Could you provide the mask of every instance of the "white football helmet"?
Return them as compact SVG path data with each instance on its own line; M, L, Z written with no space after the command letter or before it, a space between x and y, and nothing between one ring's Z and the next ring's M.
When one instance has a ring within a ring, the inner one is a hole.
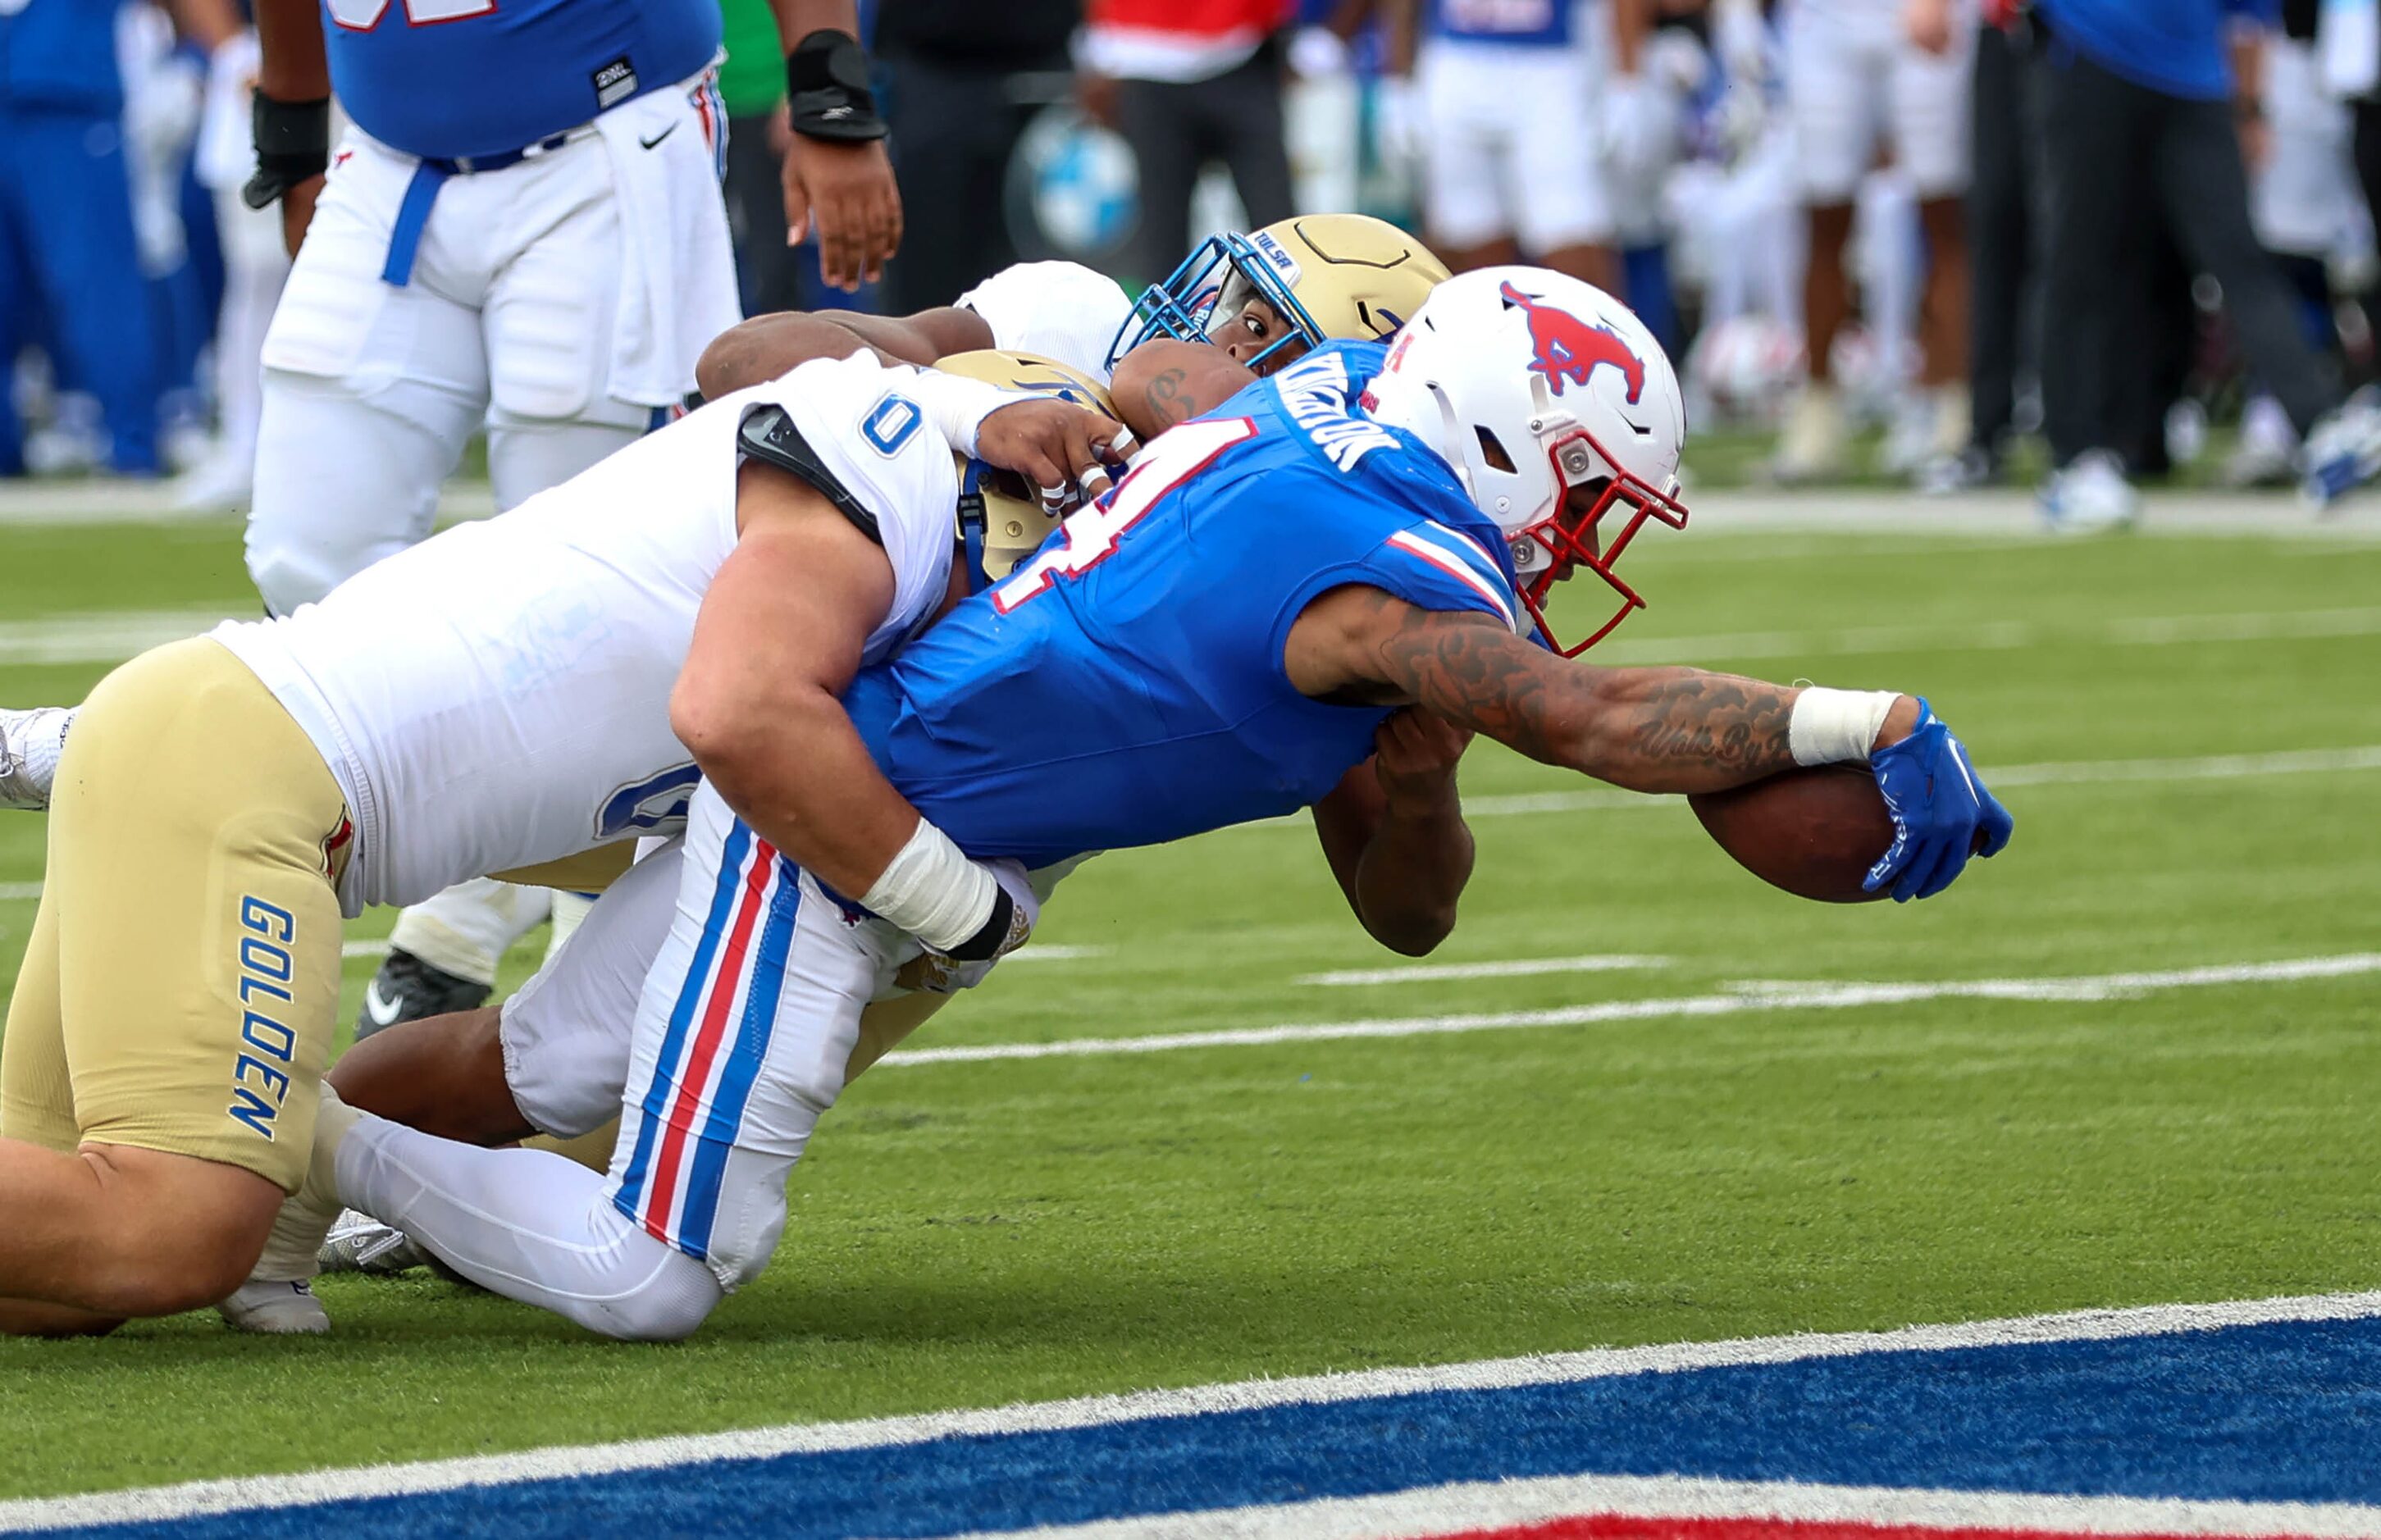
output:
M1618 299L1589 284L1545 269L1503 265L1463 274L1437 285L1399 335L1363 400L1373 418L1416 434L1453 467L1477 507L1506 533L1523 582L1521 596L1550 642L1571 656L1598 642L1643 601L1612 568L1648 517L1682 529L1689 513L1678 498L1678 471L1685 430L1683 401L1672 366L1650 331ZM1564 650L1546 626L1543 605L1552 585L1581 568L1596 573L1622 601L1614 614L1584 642Z

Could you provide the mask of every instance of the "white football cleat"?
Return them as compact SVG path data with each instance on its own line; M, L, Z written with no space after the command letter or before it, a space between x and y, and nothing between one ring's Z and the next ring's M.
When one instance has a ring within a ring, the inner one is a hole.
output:
M2045 482L2039 495L2040 508L2054 531L2064 533L2089 533L2129 527L2140 518L2140 495L2127 478L2118 457L2106 449L2087 450Z
M216 1306L226 1326L237 1331L267 1335L324 1335L330 1331L330 1321L324 1307L313 1293L308 1280L270 1280L252 1278Z
M2310 429L2302 454L2302 495L2304 501L2316 507L2326 507L2381 473L2381 393L2367 385Z
M73 711L60 707L37 707L26 709L0 709L0 807L43 812L48 807L59 753Z
M430 1254L408 1235L365 1214L351 1209L343 1211L331 1228L318 1253L318 1264L324 1273L358 1272L374 1276L393 1276L430 1263Z
M1793 485L1835 480L1843 474L1849 433L1841 397L1831 385L1807 381L1792 398L1776 454L1767 466L1771 478L1780 484Z

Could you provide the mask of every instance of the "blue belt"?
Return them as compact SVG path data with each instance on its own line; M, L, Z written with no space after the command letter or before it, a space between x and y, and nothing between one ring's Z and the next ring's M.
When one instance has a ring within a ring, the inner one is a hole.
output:
M531 145L490 155L450 158L424 158L420 162L402 199L392 231L382 276L384 282L401 288L409 283L422 232L440 187L452 176L482 174L507 168L535 155L556 151L570 141L577 129L553 135Z

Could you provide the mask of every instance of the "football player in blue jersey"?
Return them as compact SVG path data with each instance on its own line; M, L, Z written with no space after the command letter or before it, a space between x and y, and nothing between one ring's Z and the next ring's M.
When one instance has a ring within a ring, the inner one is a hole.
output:
M1644 327L1606 294L1545 270L1506 267L1441 284L1394 344L1327 346L1150 445L1130 474L998 585L970 599L892 663L861 671L838 704L781 687L775 636L699 637L673 701L673 723L702 765L672 932L642 988L612 1170L601 1178L546 1155L473 1149L350 1112L329 1133L338 1189L478 1281L618 1338L682 1338L768 1260L786 1219L785 1179L859 1049L861 1007L920 942L948 959L995 960L1030 931L1035 894L1091 851L1167 840L1313 804L1366 758L1390 715L1411 706L1546 763L1651 793L1726 789L1801 764L1867 763L1893 809L1898 837L1869 879L1901 898L1928 897L2007 843L2012 825L1945 726L1911 696L1782 686L1687 668L1598 668L1572 659L1642 601L1615 568L1646 525L1684 526L1675 476L1684 427L1675 375ZM1578 645L1558 649L1544 610L1553 582L1591 573L1616 596L1611 617ZM996 878L984 858L1039 869L1032 890Z
M889 361L921 364L989 348L1042 355L1106 385L1112 364L1145 339L1215 336L1222 351L1265 372L1331 337L1377 339L1392 333L1447 271L1435 256L1401 229L1365 215L1319 214L1287 220L1250 236L1227 233L1204 242L1169 280L1133 302L1109 277L1068 262L1023 263L999 272L952 304L900 317L839 311L773 313L747 320L713 339L696 363L696 383L710 399L779 376L814 358L842 358L865 346ZM543 918L528 890L481 881L408 911L398 923L389 956L368 985L357 1033L364 1037L403 1021L475 1008L492 992L497 958ZM1122 414L1144 436L1191 413L1178 393L1188 373L1165 369L1142 379ZM556 935L584 899L556 897Z
M720 175L726 123L713 76L723 24L714 0L258 0L257 206L278 198L295 263L266 338L247 565L269 609L284 615L430 532L439 489L474 433L486 432L489 477L500 509L568 479L645 432L687 395L700 349L741 315ZM899 208L859 43L854 0L771 0L786 47L794 139L786 161L788 219L798 233L815 212L826 275L849 287L875 271L898 239ZM400 916L391 964L368 990L360 1030L486 998L503 947L544 913L544 892L479 881L441 895ZM353 126L332 153L328 99L335 94Z

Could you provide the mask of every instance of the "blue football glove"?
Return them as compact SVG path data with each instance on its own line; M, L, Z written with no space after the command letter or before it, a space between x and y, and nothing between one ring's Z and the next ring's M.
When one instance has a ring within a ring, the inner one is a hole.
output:
M1991 858L2008 844L2013 831L2013 818L1976 776L1964 747L1921 698L1919 725L1905 739L1872 753L1871 767L1896 826L1894 843L1864 878L1863 888L1874 893L1890 883L1892 898L1899 902L1930 897L1952 884L1973 854Z

